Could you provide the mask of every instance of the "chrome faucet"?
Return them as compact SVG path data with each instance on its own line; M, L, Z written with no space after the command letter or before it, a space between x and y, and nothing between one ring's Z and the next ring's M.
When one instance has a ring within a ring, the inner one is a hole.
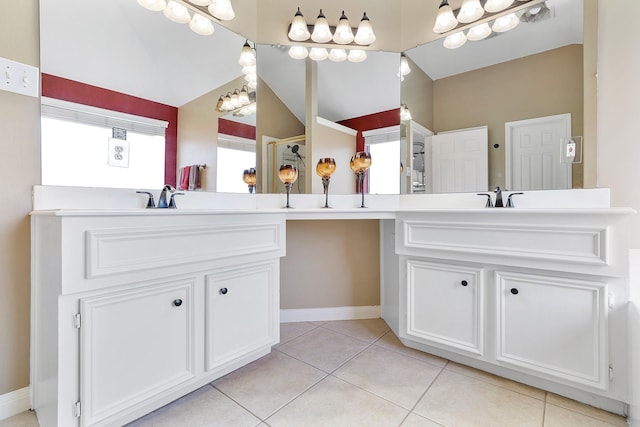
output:
M515 192L508 195L506 205L503 201L502 191L498 185L494 190L495 195L495 203L493 202L490 194L486 193L476 193L479 195L487 197L485 207L489 208L496 207L504 207L511 208L515 206L511 196L520 195L524 193L520 192Z
M166 184L162 189L159 196L157 207L160 208L168 208L169 206L167 199L167 192L171 193L175 193L175 189L172 185Z
M503 201L502 198L502 192L499 186L497 186L494 190L495 195L496 193L494 206L497 207L504 207Z

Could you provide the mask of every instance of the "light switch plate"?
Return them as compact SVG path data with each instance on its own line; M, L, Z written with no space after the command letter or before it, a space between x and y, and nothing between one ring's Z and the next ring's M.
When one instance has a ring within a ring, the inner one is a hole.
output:
M39 68L0 57L0 89L3 90L33 97L39 97Z

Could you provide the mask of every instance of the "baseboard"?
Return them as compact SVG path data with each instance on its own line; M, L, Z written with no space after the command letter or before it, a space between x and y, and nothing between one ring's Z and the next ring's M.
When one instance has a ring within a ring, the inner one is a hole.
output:
M30 387L26 387L0 396L0 420L2 420L13 416L30 409Z
M379 305L375 306L362 306L340 307L315 308L297 309L280 309L280 321L283 323L307 321L353 320L358 319L371 319L380 318L381 314L381 310Z

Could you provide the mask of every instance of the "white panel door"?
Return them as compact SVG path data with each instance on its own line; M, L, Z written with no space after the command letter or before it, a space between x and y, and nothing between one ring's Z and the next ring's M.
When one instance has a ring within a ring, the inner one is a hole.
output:
M277 344L279 340L279 274L279 260L248 266L237 266L221 269L206 276L206 332L206 370L211 371L232 362L245 355L265 347Z
M608 386L608 367L606 283L512 272L498 272L496 274L499 313L498 326L498 361L513 368L545 375L572 385L576 383L604 389Z
M483 354L483 327L484 323L482 270L453 264L433 263L410 259L406 261L407 276L406 317L407 327L406 334L416 341L455 351L460 351L477 356Z
M563 162L562 153L562 144L571 137L571 113L512 122L505 123L506 165L506 188L513 190L538 190L567 189L572 187L571 163Z
M440 133L432 137L432 173L433 193L464 192L488 191L488 133L487 126L477 128Z
M109 417L118 416L121 412L175 387L195 377L195 364L193 359L194 333L193 280L154 284L140 288L129 289L110 294L80 299L80 308L82 323L80 336L81 350L80 370L81 383L82 425L107 425Z

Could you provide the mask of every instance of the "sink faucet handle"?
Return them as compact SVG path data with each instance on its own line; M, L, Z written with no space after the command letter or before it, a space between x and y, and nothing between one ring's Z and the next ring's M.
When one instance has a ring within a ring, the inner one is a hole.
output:
M169 208L177 208L177 206L175 202L174 197L180 195L184 195L184 193L176 192L177 193L172 193L170 197L170 201L168 207Z
M512 196L516 195L520 195L525 194L521 192L518 192L509 194L507 200L506 207L511 207L511 208L515 207L514 203L512 199Z
M155 203L153 194L149 192L143 191L136 191L136 193L142 194L146 194L148 195L148 199L147 203L146 208L155 208Z
M484 193L477 193L477 195L486 196L487 198L487 200L485 206L485 207L489 208L494 206L493 205L492 199L490 194Z

